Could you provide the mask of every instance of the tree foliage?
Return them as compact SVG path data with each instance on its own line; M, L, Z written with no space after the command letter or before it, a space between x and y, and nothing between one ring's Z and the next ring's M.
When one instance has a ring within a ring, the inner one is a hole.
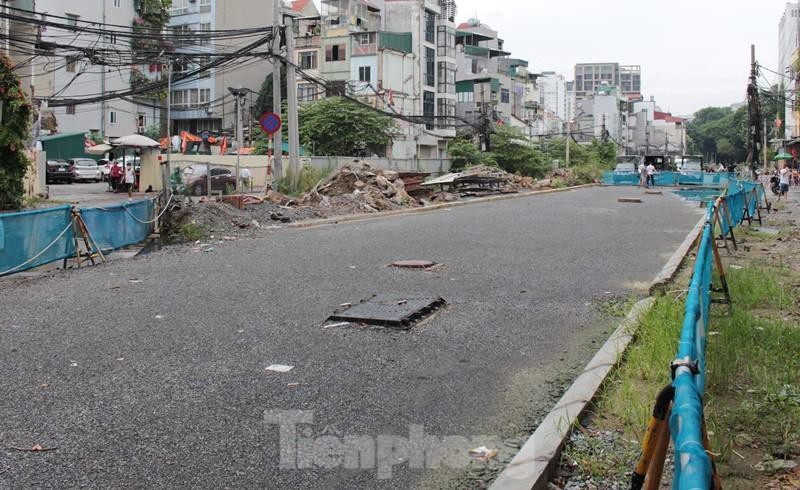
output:
M323 99L301 106L299 112L299 132L301 144L308 148L313 148L318 155L354 156L381 155L385 153L385 148L391 141L396 129L394 122L391 118L344 98L332 97Z
M23 179L30 164L26 152L26 143L30 136L30 127L32 108L22 89L18 78L12 70L9 59L4 55L0 55L0 104L2 104L2 125L0 125L0 210L15 210L21 207L23 195Z
M274 110L273 97L273 76L270 71L265 78L260 89L259 93L254 105L254 112L253 116L257 118L261 115L268 112L277 112ZM285 104L287 91L286 82L286 70L284 65L281 65L281 99Z
M749 117L747 107L741 107L735 111L730 108L708 107L697 112L686 128L690 143L690 153L712 156L716 155L717 162L732 163L737 163L745 160L747 153L747 130Z

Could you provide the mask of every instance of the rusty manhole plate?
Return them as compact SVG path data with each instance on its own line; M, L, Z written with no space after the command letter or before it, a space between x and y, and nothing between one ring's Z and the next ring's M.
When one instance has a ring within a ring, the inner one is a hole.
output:
M428 269L433 267L437 265L437 263L432 261L422 260L399 260L401 261L396 261L391 264L392 267L404 268L417 269Z
M336 313L328 318L328 321L334 321L358 323L404 329L410 329L419 321L429 316L439 309L446 305L446 301L440 297L424 297L395 294L379 294L357 304L349 306L344 310Z

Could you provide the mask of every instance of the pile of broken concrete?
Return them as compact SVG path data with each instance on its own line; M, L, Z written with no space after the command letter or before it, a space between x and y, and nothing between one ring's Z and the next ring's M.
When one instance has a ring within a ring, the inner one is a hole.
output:
M329 177L316 185L302 200L302 204L311 205L317 208L336 210L337 214L367 212L377 212L418 206L418 202L410 196L406 191L404 182L396 171L376 168L365 162L356 161L343 166Z

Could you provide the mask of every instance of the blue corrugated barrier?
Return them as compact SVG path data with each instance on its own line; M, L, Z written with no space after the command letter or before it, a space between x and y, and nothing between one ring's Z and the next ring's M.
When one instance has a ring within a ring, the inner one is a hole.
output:
M676 358L673 364L674 373L673 386L675 390L672 414L670 418L670 428L675 448L675 474L672 487L677 490L695 490L712 488L712 461L704 446L703 423L703 401L706 373L706 361L705 357L711 299L711 289L714 264L715 226L718 222L723 236L743 222L745 207L745 192L761 185L732 179L726 194L709 204L707 218L703 231L685 306L685 314ZM724 280L724 273L719 275Z
M113 205L109 206L80 209L80 213L92 238L97 246L102 250L115 249L142 242L151 234L153 229L154 200L142 200L136 202Z
M655 173L655 182L657 186L694 185L705 186L724 187L728 184L729 180L735 178L735 173L685 173L669 171L664 171ZM603 184L608 185L639 185L639 177L638 173L616 173L612 171L605 171L603 174Z
M74 236L71 215L71 205L30 211L0 214L0 276L26 270L75 255Z
M75 243L76 227L73 223L72 208L69 204L57 207L30 211L0 214L0 276L6 275L26 270L76 255ZM150 199L103 207L96 207L79 209L80 214L93 241L91 244L93 251L115 249L142 242L152 233L154 226L155 201Z

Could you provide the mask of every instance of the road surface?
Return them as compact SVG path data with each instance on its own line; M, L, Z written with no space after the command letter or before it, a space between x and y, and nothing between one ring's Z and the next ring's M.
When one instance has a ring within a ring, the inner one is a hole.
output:
M477 204L445 210L306 229L280 229L258 238L216 245L212 253L190 253L186 247L165 250L143 258L112 263L0 289L0 487L125 487L398 488L450 486L468 470L465 451L484 442L501 450L498 460L508 459L562 387L599 347L613 326L599 306L609 297L639 296L700 217L701 211L671 195L644 196L635 188L590 188L576 191ZM337 306L386 292L443 296L450 306L411 331L361 328L321 328ZM385 266L398 259L428 259L444 264L435 272L400 270ZM272 363L295 366L287 373L265 371ZM621 196L643 197L644 204L618 204ZM36 445L54 450L42 452L18 451ZM435 451L451 450L450 460Z

